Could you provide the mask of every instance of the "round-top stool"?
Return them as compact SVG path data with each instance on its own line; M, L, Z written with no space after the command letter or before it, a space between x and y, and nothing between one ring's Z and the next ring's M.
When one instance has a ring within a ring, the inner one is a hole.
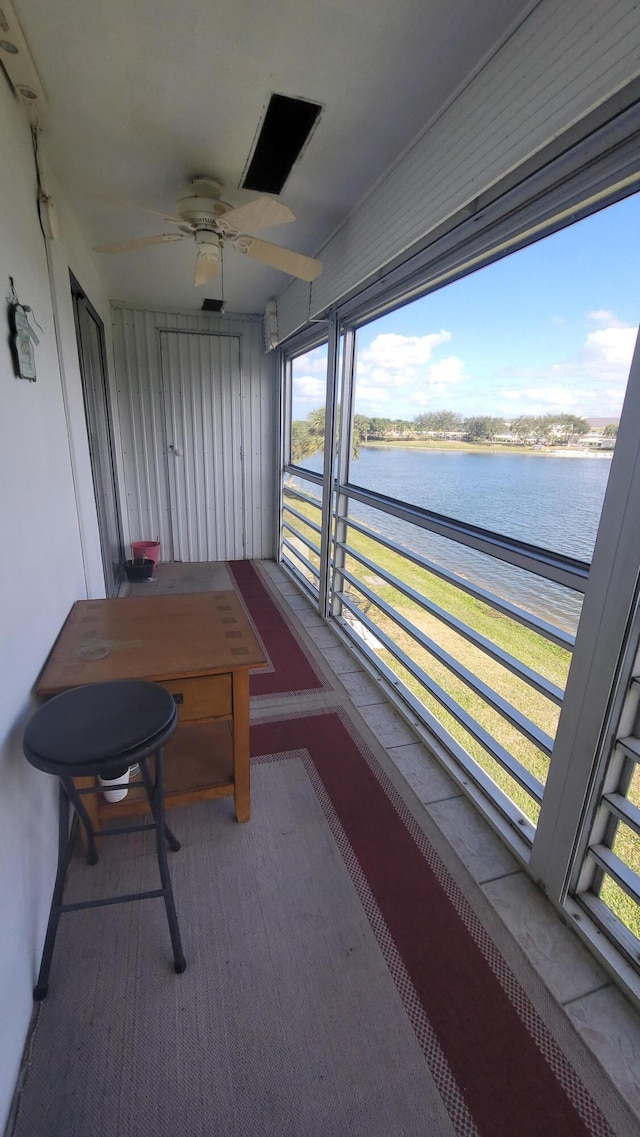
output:
M149 898L164 897L176 973L184 972L186 966L181 943L167 859L165 840L174 852L181 848L164 819L163 746L177 727L177 708L172 696L166 689L151 682L126 680L77 687L53 697L41 707L27 724L23 744L25 757L34 767L59 778L59 823L57 872L40 970L33 998L39 1002L47 996L49 974L60 916L63 912ZM89 864L98 862L95 836L113 836L150 829L155 830L161 889L69 904L62 903L69 853L69 802L73 805L86 832ZM120 777L135 763L139 763L142 782L129 784L144 786L153 819L151 823L95 830L80 795L101 792L100 786L78 790L72 778L92 776L113 779ZM146 759L155 754L155 776L153 780Z

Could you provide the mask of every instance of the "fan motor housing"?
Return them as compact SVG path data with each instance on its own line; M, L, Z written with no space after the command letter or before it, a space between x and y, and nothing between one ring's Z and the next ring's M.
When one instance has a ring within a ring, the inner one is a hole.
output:
M223 204L212 199L189 195L178 198L177 205L180 216L193 225L214 228L218 217L226 211Z

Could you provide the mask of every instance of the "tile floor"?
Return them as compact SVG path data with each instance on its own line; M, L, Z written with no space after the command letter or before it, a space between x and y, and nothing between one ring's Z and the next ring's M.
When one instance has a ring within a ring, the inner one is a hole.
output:
M321 619L285 572L273 562L263 562L263 567L282 599L292 610L360 712L368 728L374 732L437 826L446 848L476 882L495 917L500 920L512 938L516 952L518 948L535 969L550 994L632 1108L640 1117L640 1014L555 911L489 825L385 697L384 689L371 678L353 653L344 646L337 633Z
M562 920L486 821L387 699L383 687L372 679L360 661L322 619L284 570L273 562L262 562L262 567L283 602L299 620L303 630L320 653L328 672L334 676L335 690L309 696L316 706L349 699L370 731L385 748L397 768L428 811L443 842L438 851L473 881L492 918L499 920L513 943L513 956L507 960L516 971L520 951L532 965L561 1014L598 1059L616 1087L640 1118L640 1014ZM188 566L188 591L234 587L224 565ZM184 590L184 565L162 565L155 581L125 587L136 595L160 591ZM256 704L255 718L268 715L269 699ZM291 709L301 710L300 698L292 699ZM285 709L281 696L277 699L281 711Z

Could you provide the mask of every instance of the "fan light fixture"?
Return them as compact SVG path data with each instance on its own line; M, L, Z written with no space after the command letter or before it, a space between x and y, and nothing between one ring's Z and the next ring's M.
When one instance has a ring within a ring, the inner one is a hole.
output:
M221 261L221 247L219 237L209 230L200 229L195 232L195 240L197 251L195 278L195 286L200 286L207 283L219 273Z
M318 260L252 236L254 230L292 222L296 217L287 206L271 197L263 196L236 208L219 198L223 188L215 178L199 176L189 179L189 190L177 197L177 214L163 213L137 205L131 206L159 216L176 226L179 231L96 246L94 250L101 253L121 253L193 237L196 247L195 285L200 286L209 282L221 268L223 243L231 245L238 253L310 283L321 274L323 266ZM102 199L121 205L130 204L100 194Z

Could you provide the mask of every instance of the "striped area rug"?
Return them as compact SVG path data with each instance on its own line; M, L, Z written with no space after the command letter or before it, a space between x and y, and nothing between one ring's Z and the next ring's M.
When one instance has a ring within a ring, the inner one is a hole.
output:
M169 862L188 965L184 975L173 975L162 904L131 904L72 913L62 919L47 1000L39 1009L10 1137L212 1137L614 1137L633 1137L639 1126L526 961L515 962L499 922L488 917L473 886L440 856L430 818L338 686L328 702L322 664L252 565L234 563L229 567L273 663L272 673L252 676L252 820L238 826L230 798L171 811L171 824L183 847ZM150 835L132 834L113 843L95 868L76 856L69 872L66 899L75 900L157 886ZM278 710L277 697L305 691L298 711ZM276 700L255 704L255 695Z
M383 768L342 709L334 712L286 717L252 726L252 751L256 762L280 761L283 755L304 750L306 767L340 854L343 859L455 1131L461 1137L604 1137L621 1131L610 1126L579 1075L532 1004Z
M591 1134L604 1136L613 1132L584 1083L509 968L500 951L384 771L389 759L379 747L375 755L359 734L351 708L337 708L333 713L301 713L252 725L252 754L256 762L306 747L306 767L424 1054L425 1059L458 1134L483 1135ZM306 675L303 660L314 666L271 591L250 562L233 562L229 568L270 653L275 646L277 664L272 675L252 675L252 694L259 694L262 684L271 692L288 692L301 687L299 676ZM635 1123L630 1117L617 1123L635 1133ZM314 679L306 680L308 693L317 688Z
M293 631L283 610L250 561L232 561L227 563L236 586L252 619L269 659L270 666L266 671L253 673L250 678L250 693L252 697L279 695L293 696L297 694L316 692L331 689L329 684L319 668L305 651Z
M48 999L40 1006L11 1137L367 1137L629 1137L638 1130L585 1053L574 1063L531 1001L429 841L418 817L343 708L263 720L252 727L254 805L250 824L237 825L228 799L172 811L171 824L183 847L169 862L188 965L184 975L173 974L165 916L160 901L70 913L61 922ZM157 869L149 835L133 834L114 843L95 868L75 857L68 877L68 901L156 886Z

